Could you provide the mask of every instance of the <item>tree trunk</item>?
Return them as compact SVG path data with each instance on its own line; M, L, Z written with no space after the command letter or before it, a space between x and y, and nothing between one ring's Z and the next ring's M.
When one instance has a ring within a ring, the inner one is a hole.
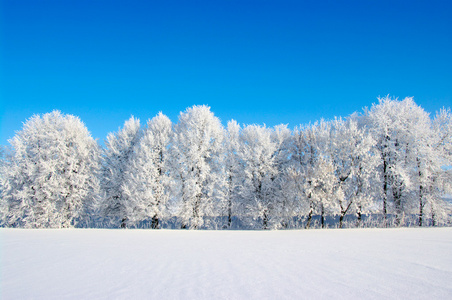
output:
M419 194L420 192L419 199L419 226L422 227L423 223L423 209L424 205L423 200L423 187L421 184L420 187Z
M357 227L361 227L362 223L362 214L360 208L357 213L358 217L357 215Z
M308 214L307 225L306 223L305 229L309 229L310 228L311 220L312 220L313 208L312 204L311 202L310 209L310 210Z
M424 207L423 200L423 188L422 184L420 184L419 189L419 227L422 227L423 219L423 205ZM417 159L418 163L419 173L418 172L419 178L420 182L422 174L420 170L420 164L419 159Z
M159 229L159 219L157 215L155 215L152 219L152 221L151 228L154 229Z
M343 226L343 222L345 214L345 212L343 211L341 211L340 219L339 222L340 220L339 228L342 228Z
M126 225L127 218L123 218L121 221L121 223L120 227L122 228L126 228L127 227L127 223Z
M201 199L202 195L200 194L199 193L196 197L196 199L193 208L193 224L192 228L194 229L198 229L199 225L199 219L200 211Z
M228 214L228 228L231 228L232 224L232 215L231 202L229 203Z
M422 225L423 221L423 209L422 200L420 200L419 220L419 227L422 227L423 223Z
M321 227L324 228L325 226L325 220L324 207L322 203L321 208Z
M395 225L398 226L402 225L402 198L401 191L399 186L395 187L393 187L393 193L395 212L396 213L395 220Z
M232 224L232 191L233 193L232 184L232 175L229 175L229 191L228 208L228 228L231 228ZM232 173L232 170L229 171Z
M264 230L268 229L268 216L267 211L264 211L263 218L263 229L266 229Z

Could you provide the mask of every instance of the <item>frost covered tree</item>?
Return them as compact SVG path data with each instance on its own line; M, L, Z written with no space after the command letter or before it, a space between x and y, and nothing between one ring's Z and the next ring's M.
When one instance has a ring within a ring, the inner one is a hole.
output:
M2 195L4 203L3 216L5 225L15 227L40 228L48 227L52 228L71 227L76 226L79 221L84 218L98 192L97 174L99 166L99 151L97 143L91 136L84 124L75 116L62 114L58 111L41 115L35 115L25 122L23 128L9 141L11 145L11 152L8 156L8 166L4 171L4 187Z
M288 165L284 171L286 181L284 183L282 187L282 193L287 203L291 203L291 207L299 222L304 215L308 216L308 223L307 227L309 227L314 209L311 194L307 192L306 187L311 183L308 179L312 170L311 166L313 165L315 158L315 150L312 143L308 143L311 138L310 135L312 132L308 126L304 127L296 127L292 134L290 145L290 165Z
M452 192L452 114L449 108L439 111L433 119L409 97L401 101L386 96L361 115L355 114L344 119L318 122L290 131L285 124L271 128L256 125L240 126L232 120L225 129L207 106L193 106L180 114L178 123L174 127L168 117L160 113L141 128L139 120L131 117L118 132L108 134L103 151L92 138L83 123L76 117L55 112L30 118L10 142L10 147L0 147L0 225L15 227L71 227L107 221L118 227L137 226L149 223L151 228L159 228L171 217L176 217L182 228L231 228L235 217L240 223L262 228L287 228L303 224L307 229L319 217L321 227L326 227L328 217L338 218L338 226L343 227L347 216L355 214L358 226L364 226L363 215L376 212L384 216L384 225L440 225L450 223L452 206L442 198Z
M5 180L4 177L4 173L6 166L6 154L5 147L1 145L0 146L0 198L3 185Z
M224 196L222 197L223 201L222 209L227 217L227 228L231 228L233 215L238 209L238 200L239 196L238 191L241 185L240 174L242 166L239 155L240 143L239 144L240 130L241 130L240 125L235 121L233 120L228 122L224 140L224 168L225 176L221 176L225 181L223 185L225 188Z
M240 152L239 150L240 159L243 163L243 181L240 193L244 207L252 219L262 219L262 229L268 229L276 221L272 218L275 214L278 200L275 196L275 180L278 173L275 154L278 148L278 144L272 140L272 130L264 126L253 125L249 125L243 128L240 138Z
M6 203L3 200L3 191L5 187L5 181L6 183L5 177L5 173L7 166L5 151L5 147L4 146L0 146L0 226L3 226L3 223L5 218L3 217L6 213L7 207Z
M134 150L140 139L141 135L140 123L139 119L132 117L124 123L124 127L115 133L109 133L105 142L105 147L103 155L102 168L101 187L103 192L102 199L99 204L99 209L102 216L107 218L115 225L126 228L128 219L127 217L126 202L130 200L124 192L125 184L125 176L130 169L131 158Z
M273 156L274 156L277 173L274 179L273 196L277 199L275 215L275 222L283 228L287 228L289 224L294 216L294 208L292 198L286 196L284 189L287 188L287 180L285 171L291 163L290 159L292 148L292 136L290 131L285 124L281 124L274 127L271 133L271 139L276 144L277 148Z
M325 227L325 218L327 214L337 215L338 206L336 202L342 202L344 195L340 185L338 179L335 175L334 157L332 154L331 135L332 127L331 123L322 120L312 126L312 133L310 136L314 138L307 143L312 143L312 147L314 147L316 155L313 162L310 181L307 187L308 192L311 196L311 198L315 204L314 207L317 207L317 212L320 213L322 229Z
M443 199L444 194L452 192L452 174L446 167L452 165L452 115L450 109L441 109L432 122L431 128L424 128L421 135L417 137L418 145L415 152L416 168L414 174L414 181L416 185L418 204L418 225L423 226L428 209L433 227L447 219L447 215L450 214L450 208Z
M312 183L313 169L317 154L314 145L311 141L314 139L314 132L311 126L307 126L305 127L296 127L293 132L291 158L291 165L288 166L285 171L286 182L283 191L284 197L291 200L292 206L298 217L307 215L307 221L306 228L310 227L312 216L315 210L315 206L310 189Z
M401 101L386 97L379 99L379 104L373 105L370 110L366 111L366 120L376 142L376 147L379 153L380 159L380 165L378 169L380 174L382 184L381 195L383 203L383 213L386 221L390 204L392 204L392 211L395 215L395 225L401 225L405 214L409 213L415 206L415 196L418 191L415 183L416 179L419 175L420 159L424 150L420 150L428 144L427 138L431 133L431 121L428 114L420 107L415 104L412 98L406 98Z
M204 222L218 214L218 203L221 202L224 181L221 176L223 176L222 169L223 160L222 151L223 129L219 119L210 111L210 107L203 105L201 106L194 106L189 108L179 116L179 121L176 125L172 145L172 170L174 173L174 178L180 187L179 192L179 208L178 217L180 218L183 228L199 229L204 225L211 225Z
M336 214L338 210L337 205L338 199L342 199L343 195L334 172L335 171L329 142L331 131L331 124L322 120L321 122L295 129L293 140L292 164L287 171L288 178L292 192L294 197L298 199L300 212L306 215L306 228L310 228L312 220L313 214L319 214L321 219L321 226L325 227L325 218L327 214Z
M362 215L372 205L374 198L374 188L373 190L374 175L379 162L378 158L373 151L375 142L371 135L366 132L364 128L359 128L357 120L350 118L346 120L340 118L332 121L331 133L329 141L330 145L330 152L333 162L334 172L341 191L343 195L337 198L340 211L339 227L342 228L344 219L347 213L353 212L357 215L358 221L361 225Z
M151 228L156 229L160 228L161 221L165 216L166 207L169 197L171 180L170 182L168 163L168 154L172 130L172 124L169 118L160 112L157 116L147 122L147 126L144 130L139 142L134 146L135 148L129 159L129 166L124 176L123 194L128 201L124 202L126 217L131 224L146 220L151 220Z

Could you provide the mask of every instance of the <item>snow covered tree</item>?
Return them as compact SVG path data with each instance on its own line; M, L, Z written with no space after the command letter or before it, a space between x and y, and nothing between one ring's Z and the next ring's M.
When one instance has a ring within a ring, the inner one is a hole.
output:
M285 198L290 199L298 218L303 215L307 215L307 221L306 228L310 227L311 222L315 207L312 198L312 194L309 192L310 188L314 162L316 158L315 148L312 142L310 142L314 137L314 133L311 126L303 127L296 127L293 133L291 157L291 165L284 171L287 179L285 188L283 191Z
M346 120L342 119L336 119L332 122L331 135L329 141L335 176L344 197L337 198L340 210L340 214L339 227L342 228L345 215L350 211L355 212L358 218L358 224L361 224L362 215L371 205L374 198L374 188L373 190L374 175L379 162L378 158L373 152L375 142L370 134L367 133L363 128L359 128L356 120L350 118Z
M386 223L389 206L389 200L392 199L392 205L395 216L395 225L401 225L405 214L410 212L414 205L416 189L413 179L419 175L418 167L420 151L418 151L421 147L425 146L426 138L430 133L431 121L427 113L420 107L415 104L412 98L406 98L402 101L386 97L379 99L379 104L373 105L371 109L366 112L366 120L373 136L377 143L376 146L380 156L380 164L379 171L381 178L382 186L381 193L383 204L383 212Z
M218 118L210 111L210 107L203 105L190 107L184 112L180 114L178 123L175 127L172 149L172 168L174 172L174 178L179 184L180 188L179 192L180 204L178 215L182 223L182 228L198 229L205 224L205 221L216 216L218 212L217 205L224 189L222 175L222 150L223 128Z
M6 154L5 147L1 145L0 146L0 197L1 195L1 188L3 187L4 179L4 171L6 167Z
M4 186L3 190L4 212L4 221L7 226L17 227L38 228L48 227L55 228L75 226L83 218L99 191L97 177L99 165L98 157L99 151L97 143L91 136L84 124L75 116L62 114L58 111L41 115L35 115L26 122L21 130L9 141L11 145L11 152L8 158L8 167L4 171Z
M102 199L99 205L100 214L104 217L109 218L112 223L123 228L127 227L127 220L126 202L130 200L124 192L125 182L125 176L131 167L130 162L134 150L141 137L140 121L132 116L117 133L109 133L105 142L105 147L103 155L102 170L101 187L103 192Z
M279 221L275 220L282 228L287 228L289 224L294 216L293 198L287 196L284 190L287 188L287 180L285 171L291 163L290 159L292 148L292 139L291 132L287 127L287 125L282 124L274 127L271 134L271 140L278 146L274 154L275 162L275 166L277 170L277 174L274 180L273 193L277 203L275 203L276 207L275 215L276 214Z
M240 159L238 153L240 145L239 141L240 133L240 125L234 120L228 122L224 140L224 153L225 151L224 168L225 176L223 176L225 181L223 185L225 188L224 196L222 197L223 201L223 208L226 212L227 218L227 228L230 228L232 224L232 217L238 206L238 190L241 185L240 177L241 167Z
M294 132L292 159L292 164L287 171L288 179L292 182L293 196L297 198L299 202L299 211L307 215L306 228L310 228L313 215L317 213L321 216L321 226L325 227L325 218L328 213L337 214L337 200L342 198L343 194L334 173L335 170L329 142L331 130L331 124L322 120L321 122L301 128L297 128Z
M241 143L239 152L240 158L243 163L243 184L240 193L244 206L250 217L262 220L262 228L268 230L275 220L271 218L275 213L278 199L275 196L275 180L278 173L275 154L278 148L278 144L272 140L272 130L264 126L253 125L249 125L243 128L240 138Z
M5 151L5 147L4 146L0 146L0 226L3 226L4 218L5 220L4 215L6 214L7 206L5 202L4 200L3 202L3 191L5 187L5 181L6 183L5 177L5 173L7 166Z
M426 213L426 209L430 209L430 215L433 226L445 221L450 213L450 208L443 199L444 194L452 192L452 175L449 169L452 164L452 115L450 109L442 109L437 114L432 123L432 127L423 131L421 136L416 139L420 143L416 149L416 166L415 175L418 192L418 196L419 218L418 225L423 226Z
M323 229L325 226L325 215L330 214L337 215L338 206L337 203L343 200L344 195L340 185L338 179L335 175L334 159L331 142L331 135L332 127L331 122L326 122L322 120L312 127L314 139L309 141L315 149L316 156L314 161L311 180L308 186L308 190L311 195L311 197L316 205L321 217L321 225Z
M135 148L129 160L129 167L125 173L124 178L123 193L128 201L124 202L126 217L131 224L146 220L151 219L151 228L156 229L160 228L161 221L165 215L166 205L169 198L169 188L170 182L168 166L168 158L169 145L172 132L172 124L169 118L160 112L157 116L147 122L147 126L144 130L140 140L135 146Z
M141 128L139 120L131 117L118 132L109 134L102 151L79 118L57 112L31 117L10 142L10 147L0 147L0 226L37 228L85 226L94 220L99 224L105 220L118 227L137 226L149 223L151 228L160 228L163 221L173 217L185 228L231 228L236 217L242 225L267 229L304 225L308 229L314 221L325 228L329 217L338 217L338 226L342 228L349 215L356 214L357 226L363 225L363 215L375 212L384 219L384 226L412 224L436 226L451 223L452 205L442 198L452 192L452 114L449 108L440 110L433 119L409 97L401 101L385 96L363 113L327 122L323 120L291 131L284 124L271 128L256 125L240 126L232 120L225 129L207 106L193 106L180 114L178 123L173 126L168 117L160 113Z
M314 149L311 144L308 144L310 131L306 130L310 127L300 127L295 128L292 134L290 145L290 163L283 172L286 180L283 184L282 189L282 193L287 203L290 203L294 214L295 214L299 221L303 216L308 215L308 223L310 223L314 210L310 195L305 188L309 181L307 180L310 168L309 167L313 164L315 156Z

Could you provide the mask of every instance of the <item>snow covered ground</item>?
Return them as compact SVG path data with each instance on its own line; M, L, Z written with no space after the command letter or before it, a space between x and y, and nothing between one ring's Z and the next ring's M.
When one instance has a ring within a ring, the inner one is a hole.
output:
M43 230L0 229L0 299L7 299L452 299L452 228L427 228L423 229L359 229L337 230L269 231L214 231L142 230L97 230L93 229Z

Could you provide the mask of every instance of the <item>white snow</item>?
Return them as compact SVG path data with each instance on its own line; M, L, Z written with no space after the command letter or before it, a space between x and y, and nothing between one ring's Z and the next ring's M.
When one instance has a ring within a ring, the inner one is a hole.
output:
M452 228L404 229L299 230L295 231L188 231L166 230L104 230L90 229L46 230L0 229L0 299L7 299L452 299Z

